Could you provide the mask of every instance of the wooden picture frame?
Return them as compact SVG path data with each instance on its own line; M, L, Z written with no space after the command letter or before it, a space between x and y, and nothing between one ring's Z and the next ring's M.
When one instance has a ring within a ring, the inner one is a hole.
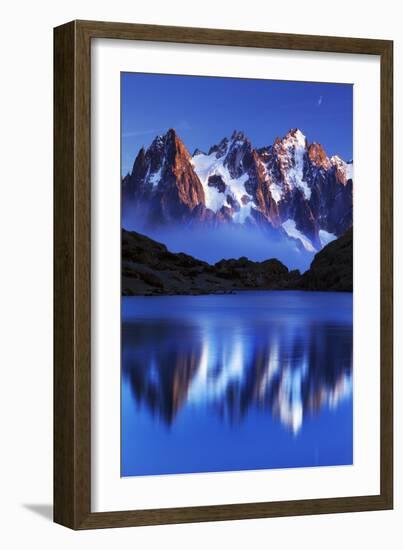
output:
M285 516L391 509L393 505L393 434L392 305L393 269L392 242L393 120L393 42L382 40L299 35L84 21L72 21L54 30L54 295L54 521L73 529L101 528ZM381 426L380 491L378 495L272 502L161 509L116 511L91 513L91 418L90 367L91 347L90 232L91 210L90 181L90 121L91 41L95 38L167 42L322 52L349 53L381 56L381 281L381 403L380 420Z

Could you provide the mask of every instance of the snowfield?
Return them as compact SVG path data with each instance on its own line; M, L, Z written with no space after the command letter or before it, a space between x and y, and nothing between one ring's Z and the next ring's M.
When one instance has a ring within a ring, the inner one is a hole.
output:
M319 229L319 237L322 247L326 246L328 244L334 240L338 237L334 234L321 229L320 231Z
M227 200L227 195L229 195L237 201L240 206L240 210L234 214L233 220L239 223L244 223L250 213L252 206L256 206L251 195L248 194L245 188L245 184L248 179L248 173L244 174L238 178L231 178L228 168L224 165L225 155L217 160L215 152L209 155L200 153L192 157L192 164L203 186L206 199L206 207L215 212L219 211L222 206L231 207ZM221 192L215 187L207 185L209 178L214 175L221 176L226 185L225 192ZM243 204L242 197L246 197L250 200L247 204Z
M294 220L289 219L281 225L289 237L299 240L307 251L311 252L315 252L317 251L314 247L309 239L301 232L296 228L296 224Z

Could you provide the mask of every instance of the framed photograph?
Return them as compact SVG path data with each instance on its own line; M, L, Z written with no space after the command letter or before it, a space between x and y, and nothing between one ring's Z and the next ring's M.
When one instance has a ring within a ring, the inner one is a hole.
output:
M393 109L393 45L391 41L82 21L74 21L54 29L55 324L54 329L54 521L74 529L82 529L391 509L393 504L392 259Z

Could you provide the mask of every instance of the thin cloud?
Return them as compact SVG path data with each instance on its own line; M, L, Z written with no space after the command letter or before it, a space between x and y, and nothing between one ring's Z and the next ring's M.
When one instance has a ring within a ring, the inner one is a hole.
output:
M122 135L123 138L138 137L146 135L155 134L157 134L162 131L161 128L157 129L141 130L137 131L123 132Z
M159 128L155 129L149 129L134 131L122 132L122 138L141 137L141 136L162 134L166 132L168 128ZM178 130L187 130L191 129L190 124L186 121L182 121L177 125L172 127Z

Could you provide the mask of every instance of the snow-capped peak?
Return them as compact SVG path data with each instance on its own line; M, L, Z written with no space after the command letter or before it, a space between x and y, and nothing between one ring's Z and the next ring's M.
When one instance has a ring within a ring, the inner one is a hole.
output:
M283 139L282 141L284 145L286 145L303 148L305 149L307 144L307 140L305 135L303 134L299 128L295 128L290 130L289 131Z
M346 184L348 180L353 179L353 163L351 162L347 163L337 155L333 155L330 159L331 165L335 167L336 171L336 176L339 182L343 184Z
M155 138L152 142L149 148L150 151L154 150L158 151L162 149L164 147L165 143L165 136L161 135L159 135L155 137Z
M243 131L234 130L231 136L231 139L233 142L238 141L245 141L246 139L245 135Z
M131 174L122 180L124 193L143 208L149 202L152 224L156 218L170 224L178 212L175 201L180 201L181 209L188 206L189 212L183 215L193 222L218 224L225 223L248 224L264 228L300 242L305 250L311 253L321 248L334 237L339 235L351 225L352 199L352 162L347 163L337 155L329 158L321 145L316 142L309 143L300 128L293 128L282 139L277 138L274 144L256 149L242 131L235 130L230 137L225 137L205 153L197 148L192 157L173 128L163 135L157 136L147 150L143 148L138 152ZM172 212L151 212L155 205L162 204L172 207ZM174 185L178 192L178 198L170 192Z
M304 162L307 151L307 141L305 135L297 128L289 131L283 139L276 142L275 147L280 171L290 191L296 188L302 191L305 199L309 200L311 196L311 190L308 184L304 179Z
M331 164L334 165L343 165L346 163L337 155L333 155L330 159Z

